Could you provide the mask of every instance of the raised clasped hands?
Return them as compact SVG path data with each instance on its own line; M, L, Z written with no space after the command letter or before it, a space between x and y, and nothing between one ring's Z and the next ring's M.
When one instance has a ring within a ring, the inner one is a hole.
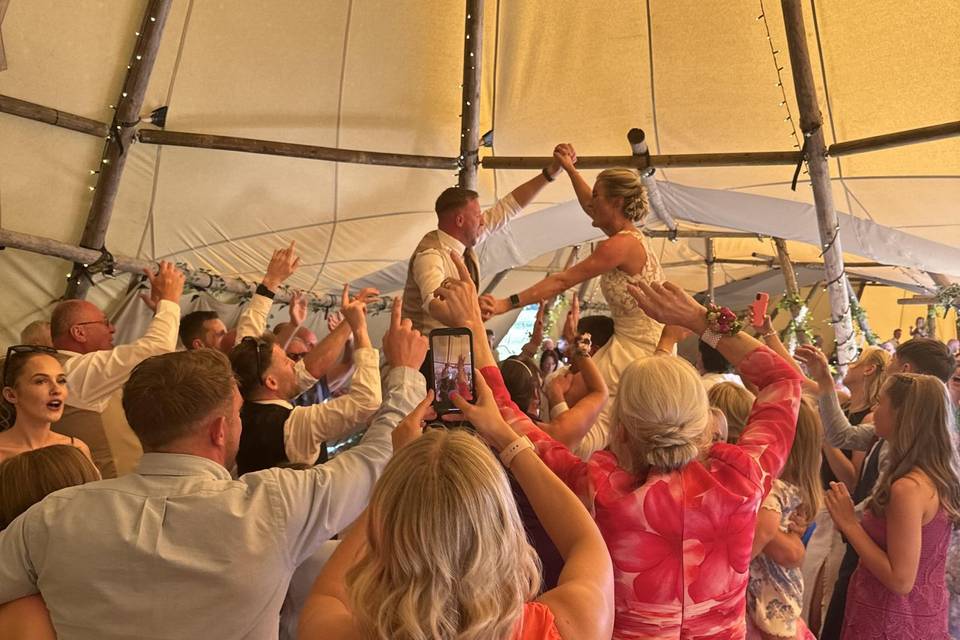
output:
M573 146L568 143L561 143L556 146L553 153L554 161L552 167L555 166L569 172L574 170L577 160L577 156Z

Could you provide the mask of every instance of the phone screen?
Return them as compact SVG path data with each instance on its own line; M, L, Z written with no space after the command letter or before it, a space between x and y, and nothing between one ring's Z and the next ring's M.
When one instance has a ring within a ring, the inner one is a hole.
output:
M472 337L468 328L460 329L439 329L430 334L433 386L435 397L434 402L439 413L458 412L450 399L451 392L458 394L471 403L475 396Z

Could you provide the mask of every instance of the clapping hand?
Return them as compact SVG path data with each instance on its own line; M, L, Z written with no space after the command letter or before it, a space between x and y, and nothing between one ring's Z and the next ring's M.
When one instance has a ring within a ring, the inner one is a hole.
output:
M856 514L854 504L849 494L847 487L841 482L830 482L831 486L829 490L824 493L825 503L838 530L844 533L859 523Z

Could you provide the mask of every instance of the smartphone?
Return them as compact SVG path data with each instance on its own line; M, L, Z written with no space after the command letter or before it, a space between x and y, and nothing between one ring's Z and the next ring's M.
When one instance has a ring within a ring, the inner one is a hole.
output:
M769 298L769 294L765 292L761 292L756 294L755 302L751 304L753 312L752 326L758 329L763 328L765 317L767 313Z
M431 382L434 392L433 406L438 416L453 413L460 413L450 399L450 393L456 393L469 402L473 402L476 397L475 374L473 363L472 334L466 327L434 329L430 334L430 372L432 376Z

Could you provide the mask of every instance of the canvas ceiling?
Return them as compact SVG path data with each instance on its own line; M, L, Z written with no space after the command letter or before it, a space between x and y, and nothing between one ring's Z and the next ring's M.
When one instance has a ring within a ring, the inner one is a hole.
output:
M557 141L571 141L582 155L625 154L627 129L642 126L655 153L791 150L797 116L779 2L764 0L765 20L761 20L759 2L486 0L481 128L495 130L495 155L546 155ZM169 104L168 129L390 152L457 156L464 7L458 0L341 0L255 3L238 0L174 0L143 110ZM106 242L112 253L170 259L249 279L257 278L273 248L296 239L304 261L292 284L325 292L343 281L369 277L406 259L421 234L433 225L432 200L456 179L451 172L366 166L139 144L131 148ZM960 12L941 1L812 1L803 6L828 143L957 120L960 113ZM0 93L109 122L145 5L141 0L11 0L1 29L9 68L0 73ZM960 140L952 139L830 160L837 209L960 252ZM76 244L85 223L103 140L0 113L0 226ZM0 311L0 343L13 342L20 326L49 312L51 302L62 294L68 263L9 249L0 254L0 269L5 301ZM729 191L810 203L812 192L803 179L796 192L790 190L791 167L660 170L656 176L667 184ZM530 172L480 170L481 198L487 204L530 177ZM703 241L655 244L665 263L703 254ZM771 248L752 240L718 241L718 256L742 258ZM574 195L564 179L542 191L531 211L570 201ZM668 275L693 291L706 286L703 267L668 269ZM122 298L126 278L99 285L89 298L105 306ZM553 250L573 243L564 228L546 224L541 231ZM930 281L919 269L889 269L895 281L928 285ZM784 107L764 26L768 24L788 98ZM749 275L760 269L728 265L718 270L720 283ZM797 259L817 259L816 248L790 243ZM531 276L504 280L499 291L507 294Z

